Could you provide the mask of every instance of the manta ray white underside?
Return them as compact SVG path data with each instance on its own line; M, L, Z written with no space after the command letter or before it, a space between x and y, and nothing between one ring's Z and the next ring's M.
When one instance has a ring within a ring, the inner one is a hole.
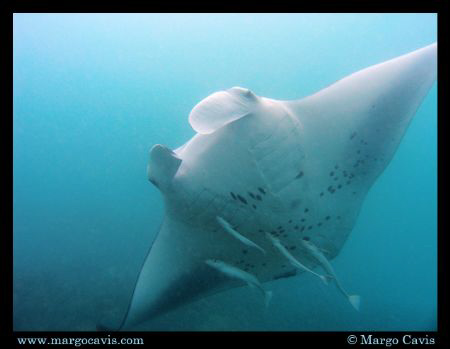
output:
M189 117L189 122L197 134L181 147L173 151L161 145L156 145L151 149L147 177L161 191L165 204L165 217L159 233L143 265L128 309L120 328L130 329L137 324L183 304L228 288L295 275L302 271L301 266L312 269L319 265L324 267L327 279L334 279L324 264L338 254L353 228L365 195L392 158L411 119L436 78L436 43L413 52L357 72L310 96L299 100L283 101L257 96L248 89L236 87L210 95L194 107ZM314 247L319 256L315 255L308 246Z

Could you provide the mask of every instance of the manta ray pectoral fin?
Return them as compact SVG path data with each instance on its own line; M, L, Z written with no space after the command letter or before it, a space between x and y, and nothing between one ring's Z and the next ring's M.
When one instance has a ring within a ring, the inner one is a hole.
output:
M238 87L234 87L225 91L221 91L214 93L201 101L193 108L189 116L189 121L193 129L197 132L203 134L208 134L213 132L231 122L250 114L257 104L258 98L250 90Z
M196 251L189 250L189 245L192 241L194 235L199 233L197 228L188 226L166 215L158 235L150 249L139 273L127 311L120 326L120 330L129 330L143 322L194 300L214 293L223 288L234 284L233 280L220 273L211 273L210 268L201 260ZM178 247L174 249L174 242L178 242Z
M173 151L166 147L160 144L156 144L151 148L149 156L149 160L147 168L147 172L148 180L151 182L162 191L166 190L169 186L182 161L177 156Z
M365 164L367 168L366 174L367 184L371 183L384 169L392 157L417 109L436 79L437 73L437 44L435 43L418 50L359 71L344 78L312 95L299 100L284 102L286 107L297 117L312 139L327 139L315 148L318 154L327 153L333 161L337 159L357 171Z

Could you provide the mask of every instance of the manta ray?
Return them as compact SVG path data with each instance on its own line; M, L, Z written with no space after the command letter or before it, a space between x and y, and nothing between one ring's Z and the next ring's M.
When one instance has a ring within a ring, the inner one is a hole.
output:
M143 322L190 302L215 293L247 284L261 290L267 304L272 293L264 288L266 282L303 273L312 273L327 284L335 283L355 309L359 309L359 296L348 294L338 280L329 262L338 255L354 226L364 199L371 186L390 162L414 114L436 79L437 47L435 43L412 52L354 73L307 97L297 100L278 100L258 96L248 89L239 87L213 93L193 107L188 121L197 134L175 151L159 143L151 148L147 170L148 180L161 191L165 209L165 215L159 232L151 247L140 272L126 313L118 329L129 330ZM101 325L98 329L109 329Z

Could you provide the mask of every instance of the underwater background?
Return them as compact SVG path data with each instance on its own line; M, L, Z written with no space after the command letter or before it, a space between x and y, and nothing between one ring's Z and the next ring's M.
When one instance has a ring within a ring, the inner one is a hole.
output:
M195 134L187 120L193 106L211 93L235 86L250 88L257 95L278 99L296 99L309 95L351 73L433 43L437 40L437 14L14 14L13 190L14 276L13 289L14 331L93 331L101 318L121 319L126 310L143 260L162 221L164 207L160 193L147 179L146 168L149 148L157 142L177 149ZM246 287L236 288L187 305L143 324L139 329L154 331L272 331L334 331L369 330L388 331L437 330L437 88L435 84L418 110L393 159L368 193L356 224L342 251L332 263L345 288L362 296L361 310L357 313L335 287L327 287L303 275L264 284L274 293L267 313L257 290Z

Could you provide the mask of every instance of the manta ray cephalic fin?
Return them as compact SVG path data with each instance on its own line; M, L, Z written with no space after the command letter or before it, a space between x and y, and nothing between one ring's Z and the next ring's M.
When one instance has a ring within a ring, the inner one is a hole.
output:
M189 121L193 129L197 132L203 134L208 134L213 132L231 122L239 119L251 113L257 104L258 97L249 90L241 87L234 87L227 90L214 93L201 101L193 108L189 116Z
M160 144L156 144L151 148L149 156L149 160L147 168L147 172L148 180L151 182L162 191L166 190L169 186L182 161L177 156L173 151L166 147Z

